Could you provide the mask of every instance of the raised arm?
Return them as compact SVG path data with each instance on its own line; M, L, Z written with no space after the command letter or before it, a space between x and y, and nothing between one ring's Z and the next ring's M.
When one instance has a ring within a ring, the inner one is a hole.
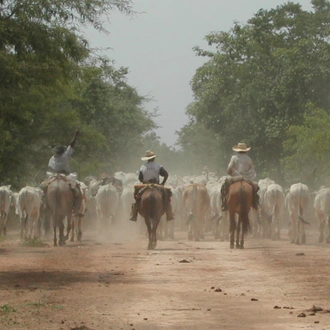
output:
M78 136L80 131L79 130L78 128L75 132L73 137L69 145L70 145L73 149L76 143L77 137Z

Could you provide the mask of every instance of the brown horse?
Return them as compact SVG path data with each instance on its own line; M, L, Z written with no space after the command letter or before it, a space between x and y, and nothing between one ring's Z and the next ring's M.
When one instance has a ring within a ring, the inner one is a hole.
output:
M144 188L144 190L141 195L141 198L139 202L139 213L145 220L148 231L149 240L148 247L149 250L154 249L157 245L157 238L156 231L162 216L165 212L165 209L163 199L163 195L159 188L154 186L155 185L151 184Z
M234 248L235 231L237 235L236 240L236 248L244 249L244 235L249 231L250 227L249 216L249 212L251 208L253 199L253 189L251 185L244 180L240 180L231 184L229 188L228 195L228 206L230 225L230 248ZM238 222L236 223L235 215L238 214ZM241 237L239 236L242 229Z
M54 232L54 246L58 246L57 245L56 229L59 228L59 245L61 246L65 245L65 240L67 240L69 233L71 229L71 219L74 200L74 196L72 190L70 186L61 176L62 175L58 175L54 179L48 186L47 193L47 203L50 210L51 216L51 221L53 226ZM64 219L67 218L67 235L64 237Z

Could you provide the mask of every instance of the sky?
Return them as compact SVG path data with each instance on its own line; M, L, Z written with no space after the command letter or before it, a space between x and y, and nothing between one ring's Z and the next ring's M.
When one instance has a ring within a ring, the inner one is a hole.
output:
M129 85L134 86L140 95L151 97L153 100L145 105L146 109L152 111L156 108L159 115L155 120L156 124L161 127L156 130L161 142L174 147L178 137L175 133L190 121L185 112L186 108L193 100L193 94L190 86L190 82L196 71L207 59L195 56L193 47L198 46L207 50L207 44L204 37L212 31L228 31L233 27L235 20L244 25L259 9L272 9L289 1L278 0L133 0L133 10L139 13L132 18L116 11L111 14L110 23L105 25L110 34L106 34L91 30L87 31L85 37L89 40L91 47L104 49L101 53L114 61L117 68L122 66L129 68L128 81ZM300 4L304 10L313 10L309 0L291 1Z

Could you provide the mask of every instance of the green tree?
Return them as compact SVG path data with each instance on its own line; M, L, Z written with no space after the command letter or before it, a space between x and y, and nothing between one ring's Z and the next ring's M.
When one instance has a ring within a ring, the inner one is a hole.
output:
M321 109L317 109L311 104L309 104L301 125L293 125L288 128L287 132L288 138L284 144L284 150L285 156L282 160L286 181L290 184L303 180L303 182L317 189L322 185L330 185L329 177L330 167L330 117L329 113Z
M87 156L97 160L89 166L96 169L106 166L106 160L111 164L118 163L125 151L130 152L145 132L153 127L152 115L143 109L143 105L147 100L137 94L135 90L126 83L126 69L115 70L105 59L98 62L93 60L88 41L84 39L81 29L89 25L106 34L103 23L105 17L109 19L112 11L116 9L128 15L133 14L131 0L119 0L115 1L99 0L84 1L80 0L65 1L44 0L37 2L29 0L1 0L0 5L0 133L2 137L0 144L0 182L19 186L35 180L39 172L44 173L50 153L50 145L55 142L68 143L76 126L81 126L83 133L79 140L84 143L84 148L78 149L77 156L73 166L83 173L91 170L82 161ZM99 121L95 112L100 116Z
M225 151L230 150L233 144L242 141L253 146L253 155L258 172L267 173L276 178L281 178L281 165L280 160L283 154L283 143L286 139L287 128L292 124L302 124L306 105L311 102L317 107L329 111L330 107L328 93L330 86L330 46L328 41L330 21L330 7L328 1L313 1L314 12L303 11L300 5L291 2L270 10L260 10L244 26L238 23L228 32L217 32L209 34L205 38L209 46L215 47L215 51L207 51L195 46L196 55L208 57L208 61L196 71L191 84L195 100L187 109L188 114L220 136Z

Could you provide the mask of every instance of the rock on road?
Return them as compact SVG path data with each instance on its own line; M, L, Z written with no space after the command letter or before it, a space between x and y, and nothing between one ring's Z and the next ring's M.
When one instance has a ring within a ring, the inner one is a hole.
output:
M0 242L0 329L69 329L73 330L108 329L152 330L163 329L197 329L201 330L222 329L330 329L330 246L323 244L291 245L287 239L275 242L270 240L246 238L245 250L229 250L229 242L219 242L209 238L199 242L187 242L185 233L179 232L175 241L159 241L155 251L147 251L147 238L141 237L130 240L100 239L90 234L85 237L82 244L68 242L66 246L53 248L49 239L47 247L24 247L17 238L10 237Z

